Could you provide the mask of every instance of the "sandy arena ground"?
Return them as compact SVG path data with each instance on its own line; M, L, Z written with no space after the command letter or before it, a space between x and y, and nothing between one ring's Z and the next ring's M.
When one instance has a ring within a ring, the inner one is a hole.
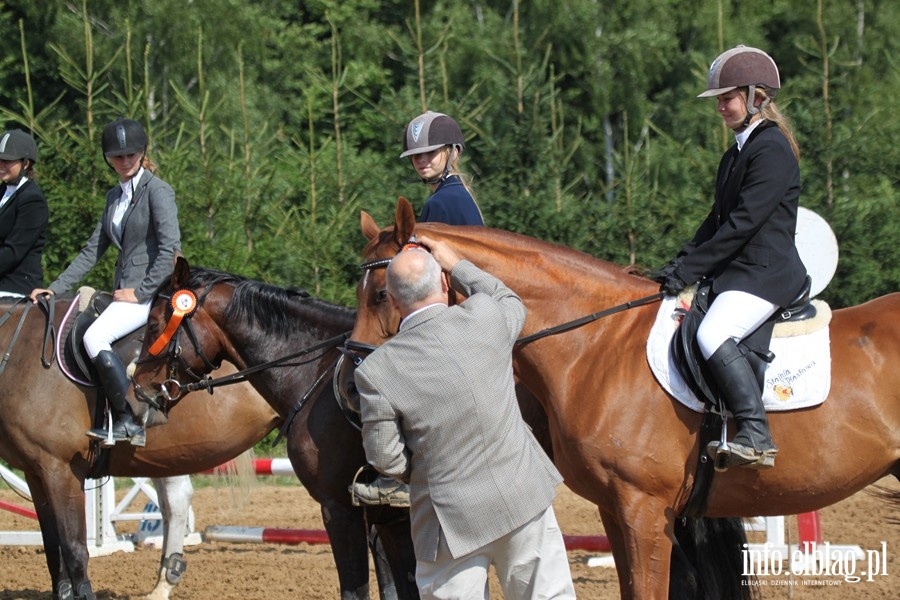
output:
M232 598L268 600L286 598L309 600L339 598L336 572L328 545L285 546L207 542L186 548L188 568L183 581L173 594L174 599L213 600ZM820 512L825 540L833 544L856 544L881 562L886 562L887 574L863 578L859 583L846 582L844 577L805 575L765 577L760 582L764 599L790 598L800 600L894 599L900 597L900 561L900 525L888 521L898 517L896 511L879 499L863 492ZM198 532L211 525L232 525L311 529L322 529L318 507L299 485L273 485L262 480L250 488L249 497L235 500L234 492L221 484L196 490L194 504ZM90 559L89 572L99 599L139 599L153 588L160 554L156 549L140 548L135 551ZM1 546L0 557L0 600L40 600L51 599L49 578L42 548ZM568 554L578 598L603 600L619 598L615 569L586 565L593 552L575 551ZM603 532L595 508L563 487L554 506L563 531L572 535L597 535ZM36 522L0 510L0 530L36 530ZM0 483L0 500L23 504L10 489ZM788 518L790 540L797 541L796 519ZM852 564L857 575L868 566L865 558ZM503 598L496 581L492 581L492 598ZM119 527L120 534L136 531L136 523ZM894 490L900 488L891 478L879 483ZM750 541L765 541L755 533Z

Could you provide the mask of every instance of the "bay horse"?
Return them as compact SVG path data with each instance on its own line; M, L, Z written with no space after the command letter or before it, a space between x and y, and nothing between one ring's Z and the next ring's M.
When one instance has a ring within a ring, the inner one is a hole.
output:
M157 584L148 598L166 600L184 571L182 550L193 489L187 474L218 467L253 446L280 422L278 415L248 385L224 393L213 410L209 401L186 404L174 411L171 422L151 428L146 447L140 448L119 442L102 458L85 434L98 410L97 388L77 385L68 379L53 361L41 361L54 356L53 341L46 337L48 313L22 301L12 303L6 299L0 303L4 326L0 327L0 345L9 355L0 375L0 456L11 466L23 471L39 521L54 598L95 597L88 578L88 551L86 540L84 481L89 477L101 480L107 476L151 477L158 491L160 508L163 515L163 553ZM54 297L53 326L57 331L72 299ZM133 334L122 343L138 342L140 335Z
M208 404L200 394L181 396L191 389L219 389L216 381L204 383L223 360L232 363L287 424L287 452L295 472L311 496L319 503L338 573L342 600L369 599L369 534L371 530L375 571L381 598L419 598L414 581L415 562L409 527L408 509L385 506L354 507L348 488L359 468L366 464L360 432L347 418L334 396L331 375L343 342L355 322L355 310L318 299L301 290L290 290L210 269L191 268L183 257L178 257L172 279L161 286L154 297L140 355L133 374L137 399L187 406L195 402ZM175 314L173 306L186 297L185 290L193 292L195 307L165 334ZM151 352L163 335L164 342Z
M671 555L677 518L689 497L700 450L698 436L702 417L670 397L654 379L646 360L645 345L659 304L648 304L522 345L514 351L515 374L543 404L549 423L554 460L571 490L596 504L614 555L622 598L638 600L666 598ZM854 307L834 311L831 324L832 382L828 399L819 407L770 414L770 426L780 450L776 468L762 471L735 468L716 474L709 495L706 517L719 518L793 514L817 510L843 499L885 476L900 478L900 309L900 293L893 293ZM410 203L400 197L392 226L382 229L363 211L360 226L369 242L362 256L367 265L357 289L357 320L348 345L378 346L397 332L399 317L386 297L383 265L416 233L446 242L463 258L499 278L522 298L528 312L523 337L655 293L659 285L623 268L571 249L507 231L416 222ZM885 492L887 499L900 506L900 492ZM725 551L740 553L738 545Z

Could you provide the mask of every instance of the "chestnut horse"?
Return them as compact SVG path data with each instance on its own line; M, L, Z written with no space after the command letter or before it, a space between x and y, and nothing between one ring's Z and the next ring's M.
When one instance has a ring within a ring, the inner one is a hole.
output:
M419 598L414 582L415 565L407 509L384 506L362 508L353 506L348 489L358 469L366 464L360 433L349 421L334 397L331 375L342 345L355 321L355 310L312 297L301 290L289 290L209 269L190 269L186 260L179 256L171 281L161 286L154 298L143 345L133 376L138 399L189 406L207 395L193 394L182 402L178 399L189 390L207 387L205 376L226 359L240 369L240 373L288 424L288 456L298 477L311 496L320 504L338 573L342 600L369 599L368 529L372 527L375 568L381 598ZM193 291L196 307L173 324L173 299L184 298L185 290ZM227 377L209 384L212 391L229 382ZM207 427L202 419L182 425L186 427Z
M549 421L554 460L570 489L596 504L613 550L622 598L643 600L666 598L675 523L690 494L698 456L701 415L679 404L658 385L646 362L645 345L659 305L651 304L624 311L568 331L520 345L514 352L516 376L542 401ZM900 308L900 292L834 312L831 325L832 383L827 400L818 407L769 415L772 432L780 449L776 469L761 471L736 468L716 475L710 491L706 516L715 518L792 514L813 511L842 500L886 475L900 478ZM381 230L367 213L362 213L361 227L368 242L363 259L375 268L366 269L358 286L358 317L349 344L379 345L396 333L400 319L385 296L384 265L414 233L446 241L459 255L499 278L521 297L529 313L522 335L530 335L655 293L659 285L581 252L514 233L475 227L454 227L431 223L416 224L411 205L401 197L393 226ZM900 493L890 493L891 500L900 504Z

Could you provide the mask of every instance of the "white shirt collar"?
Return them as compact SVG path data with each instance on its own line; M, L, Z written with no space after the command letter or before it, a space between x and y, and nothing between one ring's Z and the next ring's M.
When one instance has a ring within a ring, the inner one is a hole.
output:
M133 197L134 186L135 182L139 182L144 172L144 168L140 167L137 173L133 177L126 181L120 183L120 187L122 191L122 195L120 196L120 200L127 200L129 203Z
M763 123L763 119L758 119L750 124L742 131L735 134L738 151L740 151L743 147L753 130L759 125Z
M403 330L405 325L407 324L412 316L436 306L447 306L444 304L439 302L424 306L412 312L402 319L400 324L398 328L398 332Z
M0 206L3 206L7 201L24 183L28 181L28 177L22 176L16 186L8 185L6 187L3 194L0 198Z

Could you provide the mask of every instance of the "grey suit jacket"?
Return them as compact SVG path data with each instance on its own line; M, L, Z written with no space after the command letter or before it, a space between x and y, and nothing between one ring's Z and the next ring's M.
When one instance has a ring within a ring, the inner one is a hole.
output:
M69 292L100 260L111 244L120 250L115 269L114 289L133 288L139 301L143 302L150 299L160 284L170 277L174 267L175 252L180 251L180 231L174 190L165 182L146 169L137 184L131 201L122 220L122 237L121 244L112 231L112 218L115 206L121 194L121 188L117 186L108 191L105 208L101 217L86 245L66 269L49 287L55 293Z
M463 260L452 271L452 287L469 298L454 307L435 306L410 316L399 333L369 356L356 371L355 378L360 393L364 444L368 461L380 471L410 483L413 542L417 560L435 561L440 534L444 536L453 557L468 554L524 524L550 506L562 478L521 417L515 395L511 351L525 320L525 309L519 298L500 281Z

